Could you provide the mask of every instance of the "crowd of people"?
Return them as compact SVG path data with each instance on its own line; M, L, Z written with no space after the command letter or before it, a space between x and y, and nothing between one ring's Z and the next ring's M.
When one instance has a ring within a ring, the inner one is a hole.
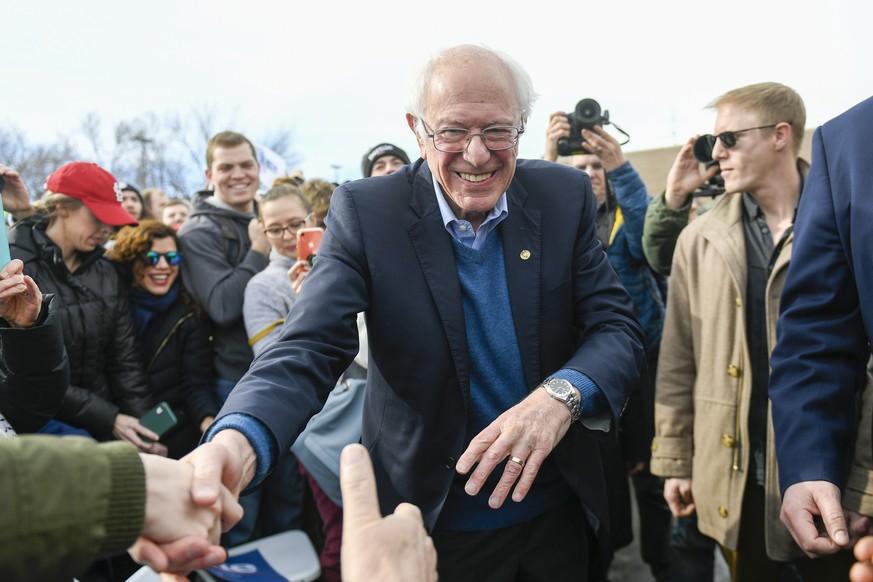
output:
M143 563L182 581L188 572L226 560L225 548L292 529L304 529L318 548L322 580L609 580L615 552L632 541L632 503L638 512L641 557L657 582L713 581L715 560L724 558L734 581L873 579L873 403L866 222L870 202L862 195L873 106L869 100L816 131L813 164L799 157L806 121L803 99L791 88L773 81L736 88L713 98L714 134L690 136L668 171L663 192L649 192L604 119L581 128L567 111L550 115L542 161L516 158L536 95L529 75L508 55L480 46L460 45L435 53L412 78L405 117L419 147L418 160L391 143L377 144L362 156L362 179L340 184L296 174L278 178L263 192L255 147L241 132L221 131L205 144L205 189L184 199L121 182L93 162L70 161L47 177L45 192L29 193L17 171L0 163L11 263L0 266L0 434L1 490L22 511L1 518L0 567L4 579L124 581ZM312 232L321 238L312 257L300 253ZM157 410L172 419L167 427L152 423ZM33 561L47 553L56 555L35 571Z

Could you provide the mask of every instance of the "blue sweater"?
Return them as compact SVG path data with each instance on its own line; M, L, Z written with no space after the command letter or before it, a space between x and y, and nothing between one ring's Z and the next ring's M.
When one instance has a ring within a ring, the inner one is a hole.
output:
M471 365L470 405L465 442L469 441L501 414L525 398L528 394L512 316L499 230L491 233L479 251L453 241L461 290ZM529 493L521 503L515 503L509 497L499 510L488 507L488 500L503 472L505 461L496 467L476 496L470 496L463 490L469 475L455 477L436 526L441 529L470 531L495 529L528 521L568 501L573 496L572 491L560 475L554 461L548 458L541 468Z

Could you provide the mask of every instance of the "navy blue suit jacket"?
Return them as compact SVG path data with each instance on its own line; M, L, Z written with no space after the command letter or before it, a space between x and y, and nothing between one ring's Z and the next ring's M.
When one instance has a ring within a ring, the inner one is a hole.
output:
M798 206L791 263L782 297L777 342L771 360L770 396L772 401L781 490L801 481L827 480L843 488L855 424L855 393L866 382L865 369L870 353L869 341L873 333L873 97L819 127L813 136L812 165Z
M357 351L356 313L366 313L370 355L361 440L371 451L382 509L390 512L403 500L420 506L427 526L432 528L448 492L458 459L473 435L464 435L469 404L470 366L461 293L451 239L442 222L429 169L421 160L390 176L364 179L340 186L333 195L325 234L312 269L276 343L256 359L219 414L242 412L258 418L268 426L281 450L287 449L318 409ZM644 341L630 301L601 248L594 228L596 204L587 176L575 169L539 161L520 161L507 193L509 214L500 225L512 312L528 389L533 389L548 375L563 367L577 369L595 381L609 402L615 426L630 389L636 384L644 357ZM554 452L565 477L587 507L606 523L606 500L596 444L588 430L576 423Z

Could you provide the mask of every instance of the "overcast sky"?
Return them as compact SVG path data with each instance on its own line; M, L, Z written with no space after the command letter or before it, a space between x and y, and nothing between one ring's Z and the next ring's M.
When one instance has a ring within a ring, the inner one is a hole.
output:
M464 42L485 44L513 55L530 73L540 97L520 146L520 157L541 157L549 113L573 108L580 98L594 97L631 136L628 151L675 145L696 133L711 132L714 115L703 107L722 92L752 82L779 81L796 89L807 103L807 127L814 127L873 94L873 33L873 3L868 0L792 1L742 0L622 2L539 1L498 3L451 0L416 2L157 0L149 2L4 1L0 48L3 65L0 122L16 124L33 141L49 142L59 133L75 130L88 112L97 112L106 120L128 119L146 112L183 112L195 107L210 107L236 122L234 128L257 141L277 125L293 132L293 152L306 176L342 181L360 177L360 158L369 147L383 141L395 143L417 158L417 146L404 120L405 86L410 71L436 49Z

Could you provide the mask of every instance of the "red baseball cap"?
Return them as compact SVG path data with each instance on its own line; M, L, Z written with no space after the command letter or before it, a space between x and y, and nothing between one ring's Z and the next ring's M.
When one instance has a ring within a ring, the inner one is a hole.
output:
M94 163L86 162L71 162L61 167L50 176L46 183L46 190L81 200L86 206L100 221L111 226L134 225L138 224L137 220L120 205L123 200L121 186L111 174Z

